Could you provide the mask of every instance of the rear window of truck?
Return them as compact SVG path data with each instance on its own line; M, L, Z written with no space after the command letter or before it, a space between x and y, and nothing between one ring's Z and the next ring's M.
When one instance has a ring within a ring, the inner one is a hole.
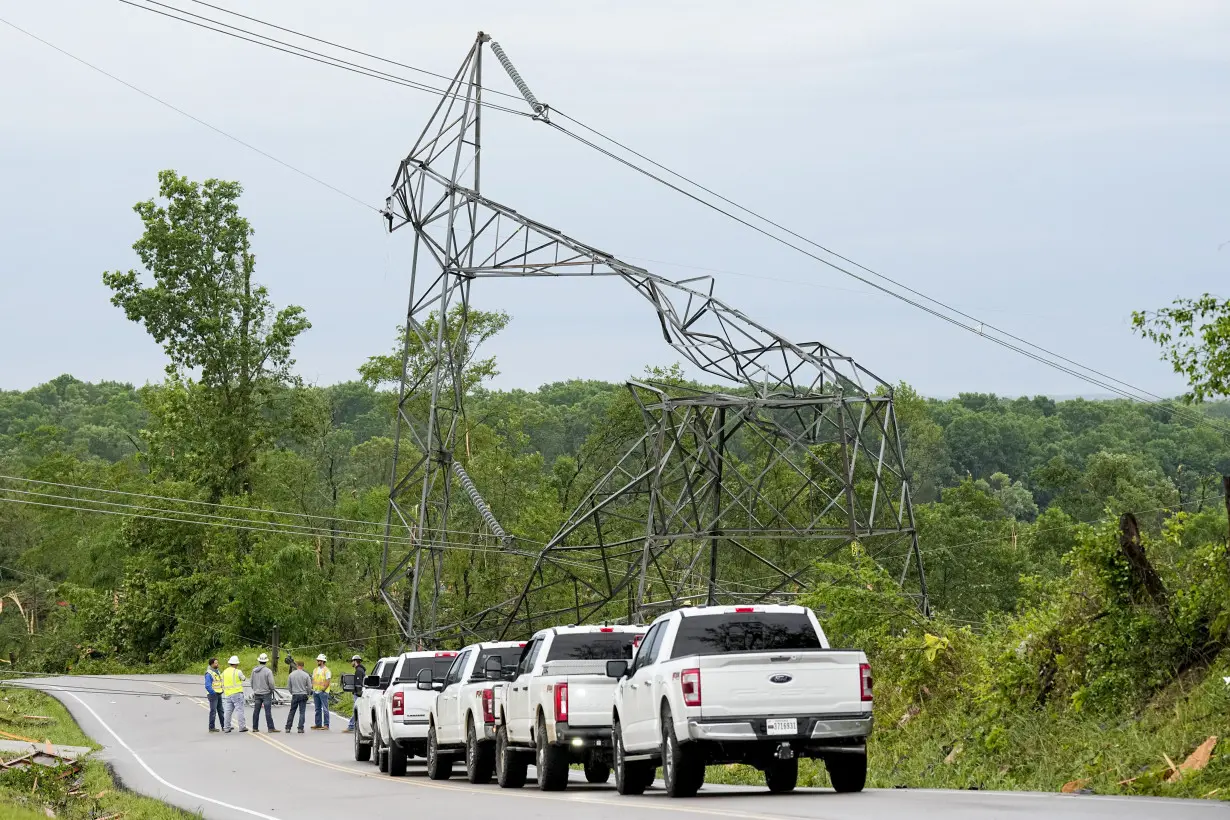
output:
M477 682L485 679L485 669L488 658L498 655L505 670L515 669L521 657L522 648L514 647L501 649L485 649L480 652L472 670L469 682Z
M403 661L398 678L398 682L414 681L422 669L431 668L433 680L443 680L454 658L450 657L437 658L433 657L426 657L422 658L410 658Z
M576 633L556 635L546 659L547 661L566 660L614 660L631 659L633 654L633 642L638 637L636 633L629 632L619 633L595 633Z
M672 657L715 655L741 652L822 649L819 637L809 618L803 613L734 613L688 616L681 619L672 651Z

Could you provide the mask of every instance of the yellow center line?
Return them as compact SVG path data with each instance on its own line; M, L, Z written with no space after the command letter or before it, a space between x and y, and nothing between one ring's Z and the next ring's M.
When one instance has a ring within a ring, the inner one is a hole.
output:
M574 793L570 796L554 795L540 792L505 789L494 791L490 788L479 789L474 787L395 777L357 770L353 768L317 758L257 732L253 737L271 747L305 763L350 775L415 788L428 788L456 793L492 797L496 796L577 804L601 805L622 808L637 808L661 811L739 818L743 820L783 820L783 816L676 805L656 805L656 799L629 799L611 800ZM167 684L155 682L158 686L185 697L191 697ZM209 709L208 705L193 701L202 708ZM823 820L813 815L811 820Z

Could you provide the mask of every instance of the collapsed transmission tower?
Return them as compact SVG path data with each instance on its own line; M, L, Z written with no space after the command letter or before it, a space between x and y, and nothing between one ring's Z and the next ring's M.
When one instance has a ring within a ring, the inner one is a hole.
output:
M480 188L483 49L487 44L528 103L535 119L548 120L551 110L537 100L498 44L481 32L407 157L400 163L384 215L390 231L413 228L412 267L382 563L381 593L412 644L522 636L557 622L639 621L667 608L696 603L781 601L818 583L816 563L855 550L872 557L927 609L926 587L891 386L819 342L792 343L714 296L712 279L671 280L626 262L484 196ZM677 383L628 382L632 422L610 468L598 476L554 536L542 544L508 533L500 519L515 512L491 507L473 479L464 404L474 352L470 339L470 293L473 282L490 277L618 277L654 308L664 340L703 374L726 385L722 393ZM490 588L473 589L468 572L476 560L485 563Z

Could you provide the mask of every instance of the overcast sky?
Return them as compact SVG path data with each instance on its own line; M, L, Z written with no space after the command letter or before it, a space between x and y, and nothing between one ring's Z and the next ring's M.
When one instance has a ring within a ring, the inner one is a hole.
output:
M1131 310L1162 306L1177 296L1221 291L1229 263L1230 172L1230 2L1035 0L1028 2L541 2L409 3L217 0L221 5L440 73L454 72L480 28L499 40L540 99L818 242L997 326L1157 394L1176 395L1184 385L1130 329ZM0 24L0 376L0 389L27 388L66 372L87 380L157 381L165 364L157 344L109 303L101 272L134 267L140 224L130 206L154 194L159 169L243 182L242 208L254 225L258 275L277 304L302 304L314 326L297 346L298 371L320 385L352 378L364 357L388 350L405 311L411 234L387 234L378 215ZM791 339L823 341L891 382L907 381L931 396L969 390L1063 395L1105 392L960 331L722 218L536 123L492 111L484 121L484 193L572 236L673 277L714 269L718 295ZM297 59L106 0L0 0L1 17L372 205L382 205L397 166L431 112L432 96ZM622 379L679 358L661 342L646 302L616 282L525 280L475 284L476 306L509 311L514 321L492 349L501 366L497 386L530 388L571 377ZM496 88L514 90L492 60L487 73ZM168 2L212 14L186 0Z

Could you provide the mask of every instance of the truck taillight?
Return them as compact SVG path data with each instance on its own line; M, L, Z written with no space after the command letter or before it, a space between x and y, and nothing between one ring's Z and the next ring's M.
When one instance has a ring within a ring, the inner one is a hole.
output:
M554 697L555 717L556 721L565 722L568 720L568 683L560 683L555 686L554 691Z
M481 694L483 717L484 723L494 723L495 719L494 712L494 690L489 688L482 690Z
M601 627L599 631L603 633L612 633L614 632L614 628L608 627Z
M871 702L873 698L872 694L873 680L870 665L867 663L860 663L859 667L861 696L861 701L866 702Z
M756 610L752 607L736 607L735 610L736 613L752 613Z
M698 707L702 705L702 699L700 669L696 668L682 670L680 679L683 699L685 706Z
M404 714L404 692L395 692L392 697L392 715L396 716L400 716Z

